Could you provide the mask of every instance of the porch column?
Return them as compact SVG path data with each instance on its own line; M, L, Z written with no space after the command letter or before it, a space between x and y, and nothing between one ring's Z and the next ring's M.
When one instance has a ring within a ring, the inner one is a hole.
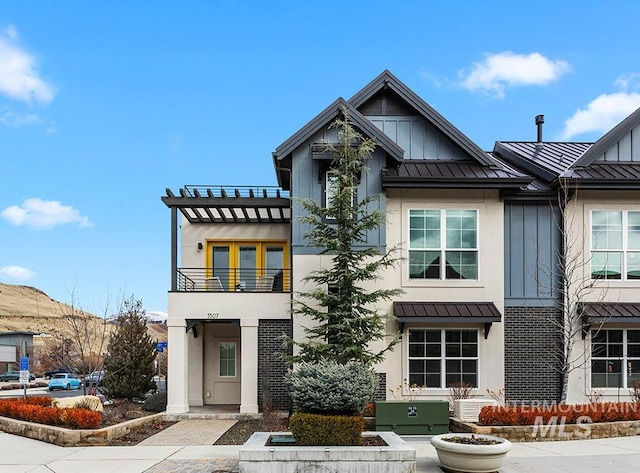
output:
M241 319L241 398L240 413L258 413L258 319Z
M186 323L184 319L172 320L169 318L167 323L168 327L168 371L167 394L167 406L166 410L167 414L180 414L188 412L189 408L188 401L188 346L186 338L188 335L185 331L186 327Z

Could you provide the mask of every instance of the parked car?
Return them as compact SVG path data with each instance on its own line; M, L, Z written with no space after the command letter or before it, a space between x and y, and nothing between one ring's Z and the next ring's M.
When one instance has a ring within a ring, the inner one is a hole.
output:
M45 379L49 379L53 377L53 375L60 373L71 373L74 371L70 369L62 367L57 367L52 370L45 371L44 373L44 377Z
M78 389L81 383L80 379L76 375L69 373L59 373L53 375L51 380L48 385L49 392L56 389L67 390L74 389Z
M6 372L0 375L0 381L18 381L20 378L20 371L12 371L10 372ZM34 375L30 373L29 378L30 382L36 379Z
M94 386L102 386L103 382L106 372L103 370L97 370L99 371L94 371L84 378L84 385L87 386L93 385Z

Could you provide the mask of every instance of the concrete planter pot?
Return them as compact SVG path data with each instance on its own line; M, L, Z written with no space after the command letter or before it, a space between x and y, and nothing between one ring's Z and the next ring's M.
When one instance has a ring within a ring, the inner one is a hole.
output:
M431 443L435 448L442 467L447 471L465 473L486 473L498 471L502 465L506 454L511 450L512 446L511 442L502 438L484 435L477 435L461 433L447 434L434 436L431 440ZM471 439L472 435L477 439L487 439L499 442L492 445L470 444L458 443L445 440L443 439L455 437Z
M366 447L360 446L271 446L267 445L272 434L268 432L256 432L250 438L239 450L239 463L240 473L289 473L304 472L343 473L366 471L368 473L415 473L415 449L407 444L398 436L392 432L366 432L362 435L378 435L386 442L387 446ZM283 432L276 435L282 436Z

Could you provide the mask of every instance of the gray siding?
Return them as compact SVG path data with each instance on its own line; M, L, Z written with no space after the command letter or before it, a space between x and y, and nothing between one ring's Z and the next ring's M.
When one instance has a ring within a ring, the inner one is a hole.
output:
M322 249L309 247L305 236L310 229L300 223L302 209L297 199L311 199L319 203L323 202L324 181L323 170L323 161L312 158L311 145L322 140L335 141L336 137L324 135L315 137L308 143L300 147L293 153L292 190L293 203L292 214L292 254L318 254ZM385 153L378 147L372 157L367 163L368 171L362 173L361 180L357 190L358 200L365 196L381 194L382 190L381 183L381 171L385 164ZM384 226L366 235L366 246L375 246L383 248L386 246L386 230ZM382 210L386 209L386 201L382 199L371 204Z
M557 226L551 206L547 203L535 204L512 203L506 202L505 207L505 306L532 306L551 307L555 305L558 295L558 286L551 274L555 270L558 252L560 247L560 232Z
M601 156L595 161L599 162L640 162L640 126L633 129L610 148Z
M367 116L367 118L405 151L404 159L433 160L462 160L464 156L459 149L455 146L437 129L419 117L401 116Z

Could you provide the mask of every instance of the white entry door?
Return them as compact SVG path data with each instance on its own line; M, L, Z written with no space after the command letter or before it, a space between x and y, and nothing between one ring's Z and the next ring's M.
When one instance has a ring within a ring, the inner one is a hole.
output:
M240 339L236 332L240 329L236 327L224 325L210 326L213 330L205 339L205 359L203 376L204 404L240 404L241 399L240 346Z

